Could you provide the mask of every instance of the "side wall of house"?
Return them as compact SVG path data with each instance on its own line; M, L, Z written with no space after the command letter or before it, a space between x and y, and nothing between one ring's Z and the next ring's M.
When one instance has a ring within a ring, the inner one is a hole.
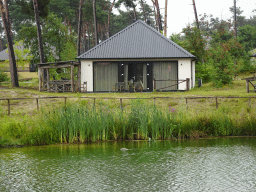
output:
M186 80L186 78L189 78L190 80L190 88L193 88L195 84L195 65L193 61L191 66L191 59L179 59L178 64L178 79L181 80ZM186 82L184 82L178 85L178 90L186 90Z
M193 83L191 88L194 88L195 86L195 61L192 61L192 71L194 79L193 77Z
M83 61L82 59L81 64L81 85L85 83L83 82L87 82L87 92L93 92L93 62L91 61Z

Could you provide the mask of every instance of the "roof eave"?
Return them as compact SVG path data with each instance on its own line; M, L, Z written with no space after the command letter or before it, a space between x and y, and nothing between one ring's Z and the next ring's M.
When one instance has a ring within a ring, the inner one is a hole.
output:
M147 59L145 60L154 59L193 59L197 60L197 58L195 57L190 56L192 57L156 57L144 58L146 57L138 58L77 58L75 59L82 60L136 60L141 59L139 60Z

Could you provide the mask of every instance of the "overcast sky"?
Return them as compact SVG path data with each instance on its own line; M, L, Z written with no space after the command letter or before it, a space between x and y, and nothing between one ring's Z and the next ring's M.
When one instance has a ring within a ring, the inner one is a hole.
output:
M167 33L169 37L173 33L177 33L181 32L184 27L189 23L193 23L195 19L193 7L192 0L168 0L168 13L167 24L168 26ZM205 13L214 15L212 17L218 17L226 20L232 17L231 13L229 11L229 7L234 6L234 0L195 0L196 7L198 16ZM248 18L253 15L252 10L256 9L256 0L237 0L237 7L241 7L244 12L243 14ZM161 10L162 15L164 15L165 0L159 0L159 3ZM147 0L148 4L152 5L152 0Z

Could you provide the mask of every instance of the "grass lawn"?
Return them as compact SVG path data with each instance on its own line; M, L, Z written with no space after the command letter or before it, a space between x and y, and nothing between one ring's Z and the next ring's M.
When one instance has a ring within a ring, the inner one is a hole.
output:
M229 96L250 97L254 97L256 94L251 88L251 93L246 93L246 81L241 79L252 75L250 74L245 74L239 76L231 85L227 85L221 88L215 88L211 83L203 84L201 88L196 87L188 92L151 92L147 93L143 92L131 93L60 93L38 92L38 78L34 78L31 80L19 82L20 86L19 88L11 88L10 83L0 85L0 98L31 98L54 97L74 97L67 100L67 104L74 103L79 101L93 105L95 100L89 98L97 98L95 102L96 106L104 105L114 109L120 107L120 102L119 98L128 98L121 101L124 108L130 106L131 102L130 98L149 98L141 101L150 104L155 103L156 106L164 109L179 108L184 107L186 104L184 97L216 96L231 97ZM218 99L219 108L227 111L230 113L244 115L248 110L249 103L248 99ZM194 114L202 113L206 113L215 109L216 109L216 102L214 98L212 99L189 99L187 105L185 108ZM11 115L37 114L37 104L35 99L31 100L11 100ZM40 99L39 104L40 108L47 108L50 110L59 106L63 106L64 102L63 98L55 98L51 99ZM0 101L0 116L5 116L7 113L7 101ZM252 99L250 104L252 109L256 107L256 99ZM171 98L166 98L153 100L154 97L173 97ZM80 97L90 97L86 99L80 99Z
M187 105L184 97L216 96L231 97L229 96L248 97L252 97L256 96L255 92L246 93L246 81L241 79L252 75L249 74L241 76L230 85L227 85L221 88L215 88L211 83L203 84L201 88L196 87L188 92L171 92L129 93L60 93L38 92L38 78L34 78L26 81L20 81L20 88L11 88L10 83L4 83L0 85L0 98L31 98L27 100L11 100L11 115L7 117L8 106L6 100L0 100L0 132L5 132L4 138L8 139L2 143L9 143L13 145L22 144L21 140L17 139L9 134L15 134L8 131L10 128L15 130L19 129L20 125L30 121L30 129L32 129L31 125L35 124L38 129L43 112L45 115L54 113L60 108L64 106L64 98L39 99L39 112L37 109L37 103L35 98L54 97L73 97L67 99L67 106L76 106L76 104L83 106L87 106L89 110L93 108L95 98L95 105L97 110L104 110L104 113L109 112L115 112L120 109L120 98L127 98L122 100L122 105L126 115L130 114L133 100L128 98L145 98L140 100L141 106L150 109L154 106L166 113L173 113L177 112L181 118L173 126L177 128L181 126L182 136L197 134L195 136L207 134L203 127L210 123L210 128L214 130L211 133L214 133L215 128L222 127L222 135L226 133L225 129L229 129L228 125L240 125L232 130L232 126L230 131L238 130L237 135L241 134L243 135L247 133L253 135L255 130L250 127L254 126L254 118L256 124L256 98L249 99L223 98L218 98L218 109L216 109L216 103L215 98L207 99L189 99ZM120 132L118 137L112 134L110 138L120 138ZM20 132L27 132L27 127L23 128ZM245 131L239 129L244 126L247 127ZM97 120L94 125L97 129ZM170 98L157 98L159 97L172 97ZM190 127L189 133L186 127ZM179 129L175 133L179 135ZM34 122L35 118L39 123ZM112 122L111 117L108 122ZM117 121L112 126L116 126ZM106 113L106 118L110 118L109 117ZM150 117L147 121L151 122ZM52 129L50 125L48 130ZM231 131L227 133L232 135ZM143 121L144 115L141 116ZM88 98L80 98L82 97L90 97ZM159 115L158 111L155 115ZM161 123L160 119L157 123ZM77 109L79 113L79 108ZM86 114L91 114L87 112ZM182 122L183 117L184 121Z

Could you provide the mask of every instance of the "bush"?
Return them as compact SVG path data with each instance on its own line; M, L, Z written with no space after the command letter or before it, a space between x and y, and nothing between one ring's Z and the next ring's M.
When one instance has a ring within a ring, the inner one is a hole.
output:
M4 73L0 68L0 82L8 81L9 79L6 73Z
M216 87L221 87L226 84L230 84L232 82L234 73L234 63L226 45L222 44L220 44L212 48L211 53L210 61L209 61L213 67L213 69L211 73L211 77L213 82Z

